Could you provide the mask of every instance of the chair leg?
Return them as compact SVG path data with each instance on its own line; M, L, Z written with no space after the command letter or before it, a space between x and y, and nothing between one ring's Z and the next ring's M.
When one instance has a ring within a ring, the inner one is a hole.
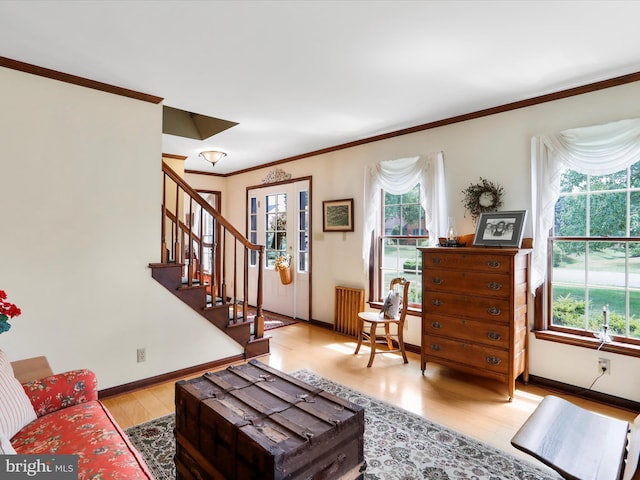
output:
M387 344L389 350L393 350L393 344L392 339L390 333L390 325L389 323L385 323L385 332Z
M370 356L369 361L367 366L368 368L372 366L375 357L376 349L376 334L377 322L371 322L370 335L369 333L370 339L369 337L370 343Z
M403 330L399 325L398 332L398 341L401 353L405 364L408 363L407 355L406 354L404 342L403 337Z

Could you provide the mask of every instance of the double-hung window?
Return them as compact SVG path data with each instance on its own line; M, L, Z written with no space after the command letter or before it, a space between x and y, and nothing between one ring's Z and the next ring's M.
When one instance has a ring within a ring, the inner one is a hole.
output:
M378 298L384 298L392 277L404 277L411 282L409 294L409 302L418 306L421 302L421 294L422 268L420 251L416 248L428 246L429 237L425 222L425 212L420 203L420 185L418 184L405 193L401 194L392 194L384 192L381 196L383 200L379 242L378 279Z
M550 270L551 302L550 329L570 333L583 333L591 336L604 331L605 317L607 333L617 340L640 344L640 161L628 167L608 175L589 175L566 169L561 176L561 192L555 207L555 217L553 234L550 238L551 250L549 272Z

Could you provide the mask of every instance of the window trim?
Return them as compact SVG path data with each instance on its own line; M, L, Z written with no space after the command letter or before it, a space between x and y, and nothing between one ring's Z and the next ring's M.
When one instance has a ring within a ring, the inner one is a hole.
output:
M623 355L640 358L640 346L632 344L619 342L615 341L607 343L600 347L600 342L594 336L593 338L575 333L567 333L554 330L547 330L534 328L533 333L537 339L596 350ZM536 312L536 319L540 315Z
M414 316L421 317L422 315L421 304L418 309L418 304L410 304L407 310L407 316ZM384 302L380 301L367 301L368 305L372 308L382 310Z

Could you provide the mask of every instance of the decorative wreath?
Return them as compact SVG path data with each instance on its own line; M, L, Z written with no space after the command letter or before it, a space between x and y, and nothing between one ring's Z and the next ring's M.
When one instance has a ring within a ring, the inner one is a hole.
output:
M465 210L469 211L474 222L476 222L481 213L497 211L498 207L502 206L503 202L502 198L503 192L503 187L480 177L480 182L476 184L472 184L462 191L464 198L463 203Z

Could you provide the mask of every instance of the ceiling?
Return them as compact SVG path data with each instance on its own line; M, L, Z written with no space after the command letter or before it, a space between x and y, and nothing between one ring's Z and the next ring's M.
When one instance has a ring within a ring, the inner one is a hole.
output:
M224 174L414 126L640 71L640 1L362 1L167 1L66 1L4 0L0 2L0 55L5 57L164 98L165 105L239 124L207 139L198 140L163 134L163 153L186 156L185 169ZM221 149L229 155L213 167L197 155L207 149Z

